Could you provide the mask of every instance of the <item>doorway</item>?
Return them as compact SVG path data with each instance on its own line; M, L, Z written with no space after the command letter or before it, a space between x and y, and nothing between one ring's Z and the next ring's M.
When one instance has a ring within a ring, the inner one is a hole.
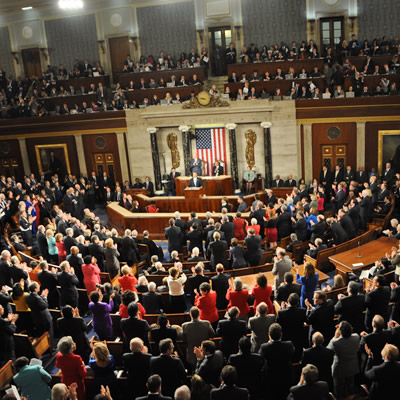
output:
M347 144L341 144L339 145L321 145L321 155L322 159L321 162L321 166L327 166L329 170L333 171L338 164L344 171L347 164Z
M33 76L38 76L38 77L42 76L42 70L40 56L40 52L39 48L31 48L29 49L24 49L21 51L23 64L24 68L25 77L30 78Z
M232 40L232 29L228 26L223 27L217 27L209 28L208 32L209 36L209 46L211 61L211 69L212 75L217 76L221 76L227 74L225 59L225 53L226 49L229 45Z
M110 50L111 66L114 84L118 81L119 74L122 72L124 61L130 53L130 48L129 41L128 37L124 36L126 37L109 38L109 46Z
M321 18L320 21L321 45L322 50L331 47L334 52L340 45L344 39L344 16L340 17Z
M116 180L114 166L114 157L112 153L93 153L93 160L95 168L96 175L102 177L104 172L106 172L108 177L115 182Z

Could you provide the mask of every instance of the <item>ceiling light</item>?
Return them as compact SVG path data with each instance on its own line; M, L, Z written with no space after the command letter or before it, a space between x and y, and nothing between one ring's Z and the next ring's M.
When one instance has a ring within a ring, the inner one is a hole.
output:
M21 10L26 11L31 10L34 8L32 6L28 6L26 7L22 7Z
M60 8L65 9L76 9L83 8L83 1L81 0L59 0L58 4Z

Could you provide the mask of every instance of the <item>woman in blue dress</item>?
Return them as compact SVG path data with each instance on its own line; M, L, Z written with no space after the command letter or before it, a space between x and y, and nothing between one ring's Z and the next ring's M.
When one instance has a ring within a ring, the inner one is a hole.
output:
M305 299L308 299L313 306L313 295L318 283L319 279L319 274L315 272L314 266L310 263L305 263L304 268L304 276L300 277L299 273L299 267L295 262L294 265L297 271L296 275L296 279L297 283L302 285L301 292L301 306L305 308Z

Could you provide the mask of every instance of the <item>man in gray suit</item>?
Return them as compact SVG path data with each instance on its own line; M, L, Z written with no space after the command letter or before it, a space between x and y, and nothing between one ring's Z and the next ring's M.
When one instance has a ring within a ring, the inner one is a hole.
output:
M209 321L204 321L199 319L200 312L198 308L194 306L190 310L191 321L182 324L183 338L187 345L187 353L186 357L188 362L194 370L197 361L196 357L194 353L194 348L200 346L203 341L215 336L215 333Z
M279 288L280 284L284 282L284 276L286 273L291 271L292 265L292 260L286 255L286 251L284 249L280 249L277 251L277 255L274 259L274 265L272 270L272 274L275 275L275 292L277 295L278 286Z
M198 176L201 176L202 174L202 160L196 157L191 160L191 163L190 168L192 173L196 172Z
M334 385L334 392L338 398L344 398L353 392L354 378L360 371L358 357L359 352L360 338L358 334L352 332L352 325L346 321L342 321L336 331L334 336L331 340L327 347L335 352L332 369Z
M263 302L257 305L256 315L250 318L248 324L248 329L250 329L252 333L251 338L251 351L257 353L258 353L261 345L268 342L269 338L268 334L270 325L275 322L275 315L271 314L267 314L268 310L267 304Z

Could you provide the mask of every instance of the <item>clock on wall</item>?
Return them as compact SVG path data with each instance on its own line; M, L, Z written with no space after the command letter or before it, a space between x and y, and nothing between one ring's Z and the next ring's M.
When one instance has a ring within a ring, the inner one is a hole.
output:
M341 136L341 132L340 128L336 126L333 126L329 128L327 132L327 135L330 140L336 140Z
M198 101L199 102L201 106L206 106L210 104L211 98L210 94L206 91L203 91L199 93L197 97Z

